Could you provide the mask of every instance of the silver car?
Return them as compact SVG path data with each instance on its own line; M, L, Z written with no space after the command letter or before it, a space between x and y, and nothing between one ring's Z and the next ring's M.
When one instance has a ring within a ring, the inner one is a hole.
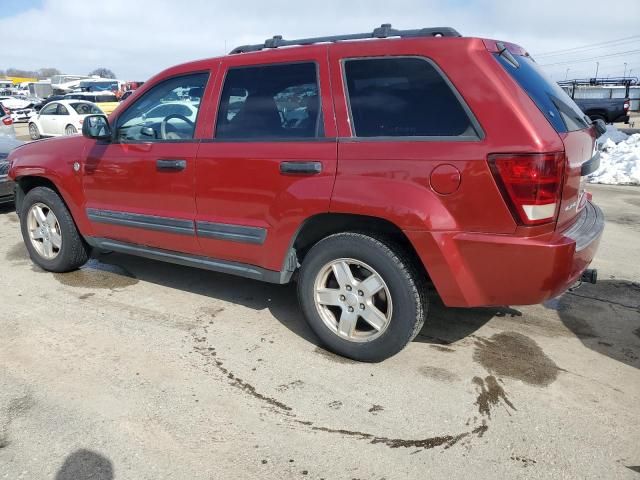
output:
M15 138L15 131L12 117L7 108L0 103L0 137L5 136Z

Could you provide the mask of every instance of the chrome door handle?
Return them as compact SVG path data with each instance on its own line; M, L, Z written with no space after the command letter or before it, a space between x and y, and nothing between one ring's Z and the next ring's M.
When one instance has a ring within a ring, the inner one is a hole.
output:
M322 169L322 162L316 161L284 161L280 163L280 173L283 174L313 175L321 173Z
M185 169L187 164L186 160L178 159L161 159L156 161L157 170L162 171L181 171Z

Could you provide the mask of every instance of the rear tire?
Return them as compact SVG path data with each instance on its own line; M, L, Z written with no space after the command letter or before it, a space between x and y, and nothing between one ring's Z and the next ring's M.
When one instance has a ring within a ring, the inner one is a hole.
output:
M65 204L55 191L47 187L35 187L27 193L22 203L20 215L22 236L31 258L36 264L45 270L55 272L66 272L78 269L88 260L89 248L83 240L78 232L72 217Z
M301 268L298 283L298 296L303 311L310 326L326 347L337 354L360 361L377 362L390 357L402 350L417 334L424 323L427 309L426 280L424 273L416 267L415 262L405 249L388 238L349 232L332 235L318 242L306 255Z
M65 135L69 136L77 133L77 129L72 125L67 125L65 129Z
M34 123L29 123L29 128L28 126L30 138L33 140L37 140L42 137L41 136L38 128L36 124Z

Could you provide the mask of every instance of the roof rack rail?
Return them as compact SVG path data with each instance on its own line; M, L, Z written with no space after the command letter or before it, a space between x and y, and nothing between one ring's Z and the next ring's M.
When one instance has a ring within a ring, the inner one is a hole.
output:
M392 28L391 24L382 24L380 27L376 28L372 32L320 37L307 38L294 40L286 40L282 36L278 35L266 40L263 44L247 45L240 46L233 49L230 54L253 52L259 51L268 48L277 48L283 46L306 45L321 43L328 43L341 41L362 39L398 37L402 38L417 37L459 37L462 35L451 27L426 28L409 30L397 30Z

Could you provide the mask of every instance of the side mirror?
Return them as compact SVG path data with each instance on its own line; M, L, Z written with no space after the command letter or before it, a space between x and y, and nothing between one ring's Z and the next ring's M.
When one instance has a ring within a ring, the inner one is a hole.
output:
M597 137L599 137L603 135L606 131L606 126L605 122L601 119L597 119L591 123L595 126L595 128L597 133Z
M90 115L84 118L82 129L82 133L85 137L98 140L111 140L112 132L107 119L106 115Z

